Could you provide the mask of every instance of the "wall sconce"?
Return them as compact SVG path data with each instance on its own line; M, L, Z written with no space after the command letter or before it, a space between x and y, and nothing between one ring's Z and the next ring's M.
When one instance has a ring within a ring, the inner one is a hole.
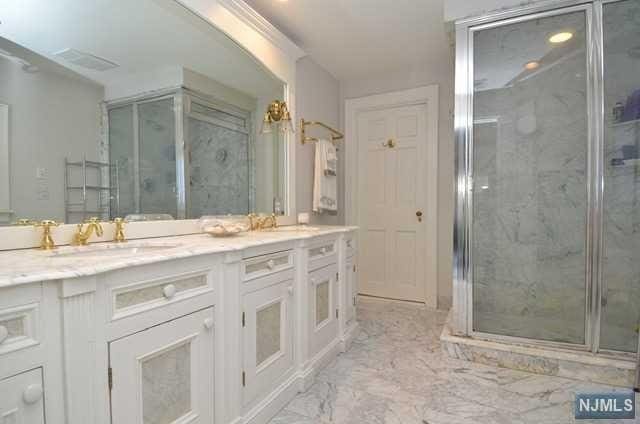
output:
M272 132L274 125L280 124L280 131L284 133L289 133L293 132L293 127L290 113L285 102L282 102L278 100L274 100L269 106L264 116L261 132L263 134L268 134Z

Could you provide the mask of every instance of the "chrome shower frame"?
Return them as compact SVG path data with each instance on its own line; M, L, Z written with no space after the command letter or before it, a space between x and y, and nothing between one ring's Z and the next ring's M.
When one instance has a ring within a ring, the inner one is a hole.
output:
M453 305L452 326L455 334L479 339L539 347L558 348L597 353L607 356L626 359L634 359L636 354L600 349L600 326L603 306L606 302L606 288L602 276L603 241L604 151L603 26L603 5L623 0L601 0L585 1L565 0L561 1L545 1L479 17L456 21L455 120L455 197L453 271ZM574 12L584 12L586 21L587 85L588 148L587 169L587 202L585 295L585 335L583 344L575 344L508 336L486 333L475 331L473 325L473 262L472 252L473 170L473 82L474 78L473 61L473 36L476 31L547 17L565 14Z

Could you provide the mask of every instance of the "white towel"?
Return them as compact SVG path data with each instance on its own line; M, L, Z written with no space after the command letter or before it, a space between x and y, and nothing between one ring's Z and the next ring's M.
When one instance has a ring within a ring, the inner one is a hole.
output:
M319 213L326 211L337 211L337 156L335 147L329 140L320 140L316 142L315 149L314 174L313 205L313 211Z

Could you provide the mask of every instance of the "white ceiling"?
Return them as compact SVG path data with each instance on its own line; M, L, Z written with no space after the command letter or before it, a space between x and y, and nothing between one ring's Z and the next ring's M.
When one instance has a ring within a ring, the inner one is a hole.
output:
M318 63L340 80L344 80L381 74L409 67L424 66L430 55L438 60L442 58L439 53L448 51L449 45L443 26L443 0L264 0L244 0L252 7L306 51Z
M158 74L169 68L187 68L255 97L260 97L262 93L272 93L281 84L252 57L221 32L172 0L32 0L4 1L0 2L0 36L12 41L54 61L104 86L120 83L124 80L133 76ZM51 55L68 48L72 48L101 57L118 64L117 68L101 72L74 65Z

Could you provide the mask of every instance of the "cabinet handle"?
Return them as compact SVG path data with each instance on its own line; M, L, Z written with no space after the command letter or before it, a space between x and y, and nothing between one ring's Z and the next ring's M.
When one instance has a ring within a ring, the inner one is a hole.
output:
M9 335L8 330L5 326L1 325L0 326L0 344L4 342L8 337Z
M203 324L206 329L210 329L213 327L214 323L214 322L213 318L209 317L204 320Z
M288 286L287 290L289 295L293 295L294 291L294 290L293 286Z
M23 400L25 403L30 405L38 402L42 398L43 390L42 386L39 384L31 384L24 389L23 396Z
M272 259L268 261L267 262L266 264L269 269L272 270L275 268L275 261Z
M176 290L175 285L171 284L167 284L163 289L163 293L166 299L170 299L173 298L176 293Z

